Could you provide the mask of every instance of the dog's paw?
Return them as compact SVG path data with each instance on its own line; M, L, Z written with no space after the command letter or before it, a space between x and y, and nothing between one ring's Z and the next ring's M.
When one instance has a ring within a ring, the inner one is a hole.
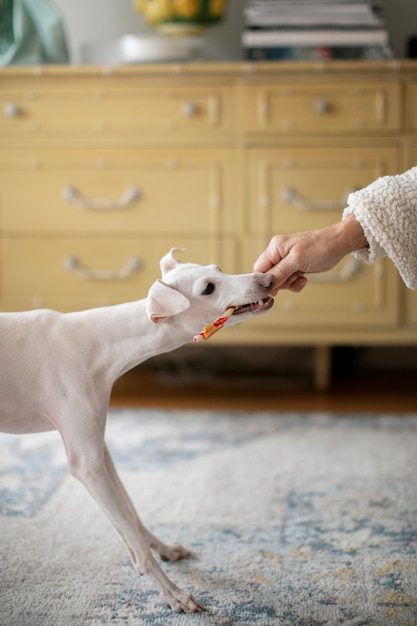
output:
M164 598L166 606L172 609L173 612L180 613L180 612L191 613L200 612L205 610L203 606L190 594L182 591L178 588L174 589L166 594Z
M163 561L176 561L187 558L191 556L191 551L178 544L175 544L171 546L164 546L159 552L160 556Z

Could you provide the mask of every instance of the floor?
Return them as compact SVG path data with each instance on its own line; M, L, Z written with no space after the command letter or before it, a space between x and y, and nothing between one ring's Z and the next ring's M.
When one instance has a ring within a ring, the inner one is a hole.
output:
M336 362L331 387L325 391L315 391L311 375L305 371L297 373L262 371L242 366L239 371L231 371L227 368L207 371L191 362L188 367L152 367L142 366L127 373L115 384L110 406L159 407L246 410L360 412L417 412L417 368L374 369L352 366L339 371Z

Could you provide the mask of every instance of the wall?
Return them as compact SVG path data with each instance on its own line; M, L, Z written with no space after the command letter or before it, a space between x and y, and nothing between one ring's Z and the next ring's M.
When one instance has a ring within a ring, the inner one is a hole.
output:
M59 7L63 15L69 41L72 63L79 63L81 59L81 48L84 43L110 41L126 34L152 34L156 32L147 26L142 16L134 9L132 0L75 0L55 0L55 4ZM219 25L210 28L204 38L204 56L211 60L237 60L241 58L240 38L243 25L243 0L229 0L229 9L226 19Z
M142 17L134 10L132 0L62 0L54 0L63 14L68 33L72 62L79 63L81 59L81 46L86 43L114 40L125 34L139 34L153 32L145 24ZM240 36L243 25L243 14L244 0L229 0L229 9L227 17L222 24L211 28L205 36L205 57L215 60L239 60L241 56ZM409 35L417 34L417 0L383 0L386 18L392 45L397 57L401 58L406 55L406 46Z

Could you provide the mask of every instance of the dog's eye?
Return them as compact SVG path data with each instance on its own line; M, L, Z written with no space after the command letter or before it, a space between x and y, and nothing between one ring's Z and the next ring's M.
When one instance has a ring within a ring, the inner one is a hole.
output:
M203 289L202 295L209 295L214 292L215 287L213 283L208 283L204 290Z

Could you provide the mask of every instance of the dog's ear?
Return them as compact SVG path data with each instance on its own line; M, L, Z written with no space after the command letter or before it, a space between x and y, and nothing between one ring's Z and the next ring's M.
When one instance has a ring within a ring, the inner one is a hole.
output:
M164 318L173 316L189 308L190 302L185 296L178 291L162 282L161 280L157 280L150 287L146 301L146 311L149 319L155 323Z
M168 272L176 267L180 263L174 256L176 252L184 251L184 248L172 248L160 261L160 268L163 276Z

